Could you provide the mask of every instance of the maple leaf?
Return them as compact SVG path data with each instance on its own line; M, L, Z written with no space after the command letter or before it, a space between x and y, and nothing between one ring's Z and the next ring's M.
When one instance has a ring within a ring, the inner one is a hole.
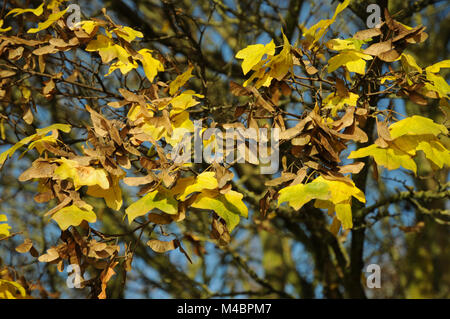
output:
M179 95L170 100L170 104L172 105L172 109L170 112L171 116L178 113L185 111L185 110L194 106L200 103L200 102L194 99L194 97L203 98L204 98L204 96L200 94L196 94L194 91L190 90L186 91L185 91Z
M15 8L9 11L5 16L6 17L12 14L14 14L14 18L15 17L18 15L20 15L26 13L32 13L36 16L38 16L42 15L43 11L43 8L45 4L45 0L41 5L34 9L29 8L27 9Z
M162 63L157 59L153 58L152 54L151 53L152 51L148 49L142 49L137 52L139 53L141 57L139 58L143 66L144 70L145 73L149 82L153 82L153 80L157 74L159 72L164 71L164 67Z
M56 142L55 138L51 137L44 137L48 132L53 131L59 130L67 133L71 131L71 126L66 124L54 124L48 127L39 129L36 130L36 134L26 137L18 142L9 149L4 152L0 154L0 166L2 166L8 157L12 157L15 152L20 148L32 142L36 142L34 144L30 145L29 150L35 146L41 141L52 142Z
M245 76L253 67L254 67L260 62L264 55L273 56L275 52L275 45L273 40L266 45L260 44L250 45L243 49L237 52L238 53L234 56L239 59L243 59L242 66L243 72Z
M80 225L82 221L86 221L90 223L95 223L97 219L95 214L92 210L88 210L80 209L78 206L73 205L67 206L59 210L54 214L52 215L52 219L56 221L61 230L65 230L71 226L76 226Z
M177 92L179 88L183 86L192 76L192 72L194 68L194 66L190 65L187 70L183 73L177 76L169 85L169 94L172 95Z
M365 60L370 60L374 58L367 54L354 50L348 50L342 52L335 56L329 59L327 71L330 73L342 66L345 66L349 72L353 72L364 75L365 73L365 68L366 64Z
M174 197L171 191L161 186L157 189L145 195L141 198L129 206L125 211L128 217L130 225L134 219L138 217L146 214L155 208L160 210L167 214L178 214L178 202Z
M9 236L10 234L9 230L12 228L6 223L2 223L4 222L7 222L7 216L3 214L0 214L0 222L2 222L0 225L0 238Z
M349 4L351 0L345 0L337 6L332 18L330 19L320 21L303 32L303 36L305 37L307 42L313 44L321 39L325 34L330 26L335 22L337 15L343 11Z
M119 178L114 176L112 178L112 182L110 187L106 189L103 188L98 185L89 186L87 190L86 194L95 197L104 198L106 205L111 208L115 210L120 210L123 203L122 197L122 193L121 189L119 185Z
M224 220L228 228L230 233L240 221L240 216L247 218L248 216L248 209L242 200L243 195L235 191L231 190L224 194L220 194L217 190L205 190L198 194L191 206L195 208L208 210L212 210Z
M58 159L53 161L61 164L55 169L54 174L57 178L65 180L66 179L72 179L76 190L83 186L92 186L97 185L104 189L109 189L110 185L108 178L108 174L105 169L101 168L96 168L89 166L82 166L76 161L64 158Z
M216 189L218 186L218 182L215 176L215 172L203 172L194 178L190 178L180 179L177 184L174 188L174 193L177 194L177 199L183 201L192 193L199 192L205 189Z
M58 12L53 13L49 15L48 19L46 21L39 23L37 28L31 28L26 32L29 33L36 33L43 30L47 29L49 27L58 20L65 14L68 9L67 7L65 10Z
M290 206L297 210L301 209L306 203L314 199L319 200L317 203L319 208L326 208L330 209L335 208L337 218L341 221L344 228L346 229L352 227L351 216L351 198L354 197L364 204L365 200L364 193L355 186L353 182L349 183L335 180L328 180L320 176L311 182L306 184L298 184L285 187L279 191L278 206L284 202L288 202Z
M436 123L432 120L421 116L414 115L397 122L389 126L389 131L392 141L388 141L386 148L375 144L357 150L350 153L349 159L372 156L378 165L381 165L390 170L398 169L401 166L412 171L417 174L417 166L413 159L419 149L423 151L426 157L433 162L441 169L444 164L450 166L450 151L445 148L439 140L437 136L441 134L447 135L448 131L445 126Z

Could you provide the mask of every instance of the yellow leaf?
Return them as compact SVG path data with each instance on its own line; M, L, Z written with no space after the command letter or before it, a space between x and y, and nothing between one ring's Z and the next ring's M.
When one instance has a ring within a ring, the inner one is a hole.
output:
M45 0L40 6L34 9L28 8L30 9L26 9L16 8L11 10L4 16L6 17L12 14L14 14L14 17L28 12L31 13L32 13L36 16L38 16L42 15L43 11L43 6L44 8Z
M136 38L142 38L143 36L143 34L139 31L137 31L127 26L121 26L117 28L114 28L112 31L119 37L123 39L129 43L133 41Z
M247 217L248 215L248 209L242 200L243 195L231 190L224 195L219 193L217 190L206 190L198 194L191 206L200 209L212 210L224 220L230 232L233 230L240 220L240 216Z
M119 178L115 177L112 177L111 187L107 189L104 189L97 185L89 186L86 194L90 196L104 198L107 206L115 210L119 210L122 206L123 202L122 197L122 193L121 189L119 185Z
M121 63L117 68L121 65L129 67L128 65L132 64L129 59L131 55L122 47L114 43L114 41L107 37L101 34L99 34L95 40L90 41L86 48L86 51L97 51L101 57L103 63L108 63L117 58L118 58Z
M413 116L408 117L393 124L389 126L390 134L393 139L405 135L422 135L431 134L437 136L440 134L448 135L448 129L443 125L435 123L434 121L428 118L416 115Z
M426 76L428 81L432 82L430 83L426 83L425 86L426 89L437 92L440 98L448 98L448 94L450 93L450 86L442 76L429 72L427 72Z
M344 109L346 105L351 106L355 106L357 105L357 101L360 97L356 94L351 92L350 91L347 97L342 97L333 93L329 95L323 100L324 108L327 109L331 109L332 113L331 111L332 116L336 116L338 111Z
M12 27L10 26L6 28L2 28L2 27L4 23L3 19L0 19L0 32L6 32L10 30L11 30Z
M403 66L403 67L408 73L412 71L413 69L420 73L422 73L422 68L419 67L414 58L414 57L408 54L402 53L401 58L401 62Z
M141 56L140 60L143 66L146 76L149 81L149 82L153 82L154 79L158 72L164 71L164 67L162 63L157 59L153 58L152 54L151 53L152 51L148 49L142 49L138 52Z
M372 56L353 50L344 51L333 57L329 59L327 71L330 73L334 71L341 66L347 67L348 71L353 72L364 75L365 73L365 67L366 63L365 60L371 60Z
M54 161L61 164L55 170L54 174L61 179L72 179L76 190L83 186L92 186L97 185L104 189L108 189L110 185L108 178L108 174L105 169L101 168L96 168L88 166L81 166L78 162L64 158L62 158Z
M218 183L214 172L204 172L196 176L196 177L192 184L188 185L186 185L186 187L182 193L177 196L177 199L183 201L187 198L186 197L193 193L203 191L201 190L208 189L215 189L218 187Z
M444 164L450 167L450 151L447 149L436 139L428 142L424 141L420 141L416 149L418 150L422 150L427 158L429 160L436 164L439 168L443 168Z
M13 146L12 147L1 154L0 155L0 166L2 166L8 157L12 157L12 156L15 152L17 150L21 147L28 144L33 141L36 141L40 139L49 132L51 131L58 130L68 133L70 131L71 127L70 125L64 124L54 124L50 126L45 128L39 129L36 130L37 133L27 137L23 139L18 142Z
M171 120L172 128L172 132L171 136L168 132L164 132L166 142L173 146L175 146L181 142L186 133L190 133L194 132L194 123L190 120L188 112L183 112L177 114L173 116Z
M47 20L43 22L39 23L37 28L32 28L27 31L27 33L36 33L43 30L47 29L49 27L58 20L65 14L68 9L67 7L65 10L58 12L50 14Z
M110 66L110 67L107 74L105 74L105 77L110 75L111 73L117 69L119 69L120 70L122 74L126 74L132 70L137 68L138 66L138 65L134 60L132 63L128 63L124 64L122 61L118 61L114 63Z
M303 33L303 36L307 38L305 39L309 42L314 43L320 40L322 37L327 31L330 26L334 23L337 16L340 13L349 5L350 1L351 0L345 0L337 6L337 7L332 18L333 19L321 20L317 23L308 29Z
M0 238L9 236L10 234L9 230L12 228L6 223L2 223L1 225L0 223ZM7 222L7 216L3 214L0 214L0 222Z
M174 198L172 192L160 186L158 189L147 194L129 206L125 211L128 217L130 225L134 219L138 217L146 214L155 208L159 209L165 213L173 215L178 213L178 202Z
M183 86L192 76L192 72L194 68L194 66L190 65L186 71L180 75L179 75L170 83L169 88L169 94L172 95L177 92L179 88Z
M337 218L342 224L343 229L350 229L353 227L351 205L348 203L341 203L335 205L336 216Z
M313 199L328 200L330 195L329 194L329 187L327 183L322 179L316 179L310 183L304 184L300 183L295 185L285 187L279 191L278 206L284 202L288 202L290 206L294 208L295 210L299 210L304 205L308 202Z
M329 49L337 51L348 50L355 50L360 49L355 45L355 41L351 39L332 39L325 44Z
M417 171L417 167L414 161L411 156L407 153L399 149L387 148L383 149L374 144L370 145L370 146L351 152L348 158L351 159L364 157L369 156L373 157L377 164L385 167L390 170L398 169L401 166L414 172L415 174Z
M270 67L270 71L268 72L269 76L278 80L281 81L285 76L293 67L293 57L291 51L291 46L288 39L282 30L283 40L284 42L282 51L277 55L275 57L271 58L269 64L268 62L268 67Z
M305 204L311 200L316 199L314 207L328 209L329 213L332 211L336 211L336 216L341 222L345 229L352 227L351 198L354 197L365 204L365 196L363 192L355 186L353 182L349 183L333 180L329 180L325 179L321 176L320 176L308 184L298 184L286 187L279 191L278 206L284 202L288 202L290 206L297 210L299 210Z
M428 72L437 73L439 72L441 68L450 68L450 60L444 60L432 65L425 68L426 71Z
M16 282L3 279L0 279L0 299L22 299L27 297L26 292L26 291L20 284Z
M85 220L90 223L96 222L96 215L93 211L81 209L75 205L71 205L63 208L55 213L51 218L56 221L61 230L65 230L71 226L76 226L80 225L83 220Z
M204 96L199 94L195 94L195 92L191 90L188 90L170 100L170 104L172 105L172 109L170 113L171 116L178 113L182 112L189 108L194 106L200 103L200 102L194 99L194 97L203 98Z
M265 45L261 44L250 45L243 49L237 52L238 53L234 56L239 59L243 59L242 66L243 71L244 75L248 73L252 68L260 62L264 55L274 55L275 51L275 45L273 41Z

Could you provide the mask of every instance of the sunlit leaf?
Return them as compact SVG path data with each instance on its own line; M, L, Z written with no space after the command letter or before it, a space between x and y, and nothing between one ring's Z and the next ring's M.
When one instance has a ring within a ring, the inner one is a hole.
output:
M80 225L83 220L84 220L90 223L93 223L97 221L96 214L92 211L85 210L73 205L62 208L53 215L52 214L52 219L56 221L61 230L65 230L71 226L76 226Z

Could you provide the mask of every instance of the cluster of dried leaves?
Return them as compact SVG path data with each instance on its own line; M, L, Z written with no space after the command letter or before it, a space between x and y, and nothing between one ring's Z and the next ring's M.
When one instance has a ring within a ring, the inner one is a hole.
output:
M110 65L105 77L116 71L124 75L134 72L147 80L134 92L118 87L120 95L98 87L88 87L91 91L104 93L105 105L84 106L91 123L79 128L85 132L80 149L66 140L77 137L69 124L55 124L24 138L0 156L1 165L20 148L36 149L40 155L19 178L19 182L38 181L38 193L34 198L37 203L57 203L45 214L61 227L60 243L39 256L38 261L57 264L59 272L69 265L78 265L82 276L89 270L96 275L83 283L94 297L106 298L106 286L121 258L126 271L131 270L132 250L128 248L121 257L119 246L110 240L121 237L104 234L92 227L98 218L90 198L103 198L106 206L117 212L124 206L121 182L131 187L139 186L138 200L124 209L129 223L138 222L135 231L158 225L163 237L174 235L163 229L173 222L183 222L189 210L204 210L212 212L211 236L221 245L229 244L232 231L248 213L243 194L233 190L233 174L228 166L214 162L208 167L173 161L170 151L181 142L184 134L194 132L193 117L205 110L203 95L183 88L193 76L194 66L190 65L168 82L154 81L160 72L168 73L169 59L148 49L139 49L135 39L144 37L141 32L115 24L103 9L104 19L95 18L83 21L73 29L69 28L63 18L66 11L60 8L59 2L52 1L35 9L15 9L9 12L21 18L25 15L42 20L37 27L20 34L9 29L0 29L0 57L6 62L0 65L0 96L3 102L21 105L23 112L23 121L30 126L38 112L38 96L49 100L63 93L65 84L86 88L80 72L51 74L46 62L60 54L82 52L99 58L98 64ZM305 31L299 47L293 47L283 33L283 48L277 51L274 43L251 45L237 53L236 58L242 59L243 73L253 72L243 85L230 81L230 92L244 103L236 107L234 123L203 122L210 127L256 129L267 127L279 129L283 171L280 176L264 182L268 189L259 202L263 216L274 207L270 204L288 202L296 211L313 199L317 208L327 209L334 222L329 226L334 234L352 227L352 197L365 203L365 196L348 174L359 174L365 162L343 162L343 152L351 145L369 143L366 122L376 119L379 138L374 144L351 154L350 158L372 156L378 164L394 169L402 166L415 172L410 163L418 150L422 150L438 169L450 164L450 153L438 137L449 133L444 126L415 117L397 122L391 110L378 111L372 97L390 94L404 96L421 105L427 105L427 98L439 98L442 105L447 103L449 86L439 74L440 68L450 68L450 61L442 61L423 70L410 55L403 52L408 45L424 42L427 37L423 27L412 28L395 21L385 12L386 21L378 28L361 31L349 39L335 39L322 43L321 38L350 1L344 1L338 7L332 19L322 21ZM192 244L197 255L205 253L200 238L188 231L183 237L170 240L150 239L147 245L158 254L177 249L191 260L181 243L183 239ZM39 251L27 240L16 250L37 257ZM26 75L45 79L40 88L29 87L22 79ZM401 65L390 64L388 72L382 75L376 65L382 62L400 61ZM282 102L286 99L298 99L299 108L289 112ZM217 144L214 136L202 140L204 147ZM4 121L9 119L7 114L1 114L3 131ZM325 66L319 62L332 53ZM309 102L304 96L307 92L312 97Z

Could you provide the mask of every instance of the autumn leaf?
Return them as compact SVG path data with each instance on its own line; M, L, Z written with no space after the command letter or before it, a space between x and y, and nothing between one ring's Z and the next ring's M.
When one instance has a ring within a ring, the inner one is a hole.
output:
M34 147L40 140L45 140L48 142L56 141L52 136L47 141L44 136L51 131L58 130L62 131L66 133L70 132L72 126L65 124L54 124L46 128L36 129L36 134L31 135L23 139L18 142L8 150L0 154L0 166L2 166L8 157L12 157L15 152L20 148L32 142L35 142L28 148L30 149Z
M17 282L3 279L0 279L0 299L22 299L27 297L26 291L24 287L23 287L18 283Z
M193 98L195 97L199 98L203 98L204 96L200 94L196 94L194 91L190 90L186 91L185 91L179 95L170 100L170 104L172 105L172 110L171 108L170 115L172 116L175 114L180 113L200 103L200 102Z
M416 115L413 115L395 123L389 126L390 134L393 139L397 138L404 135L422 135L431 134L435 136L441 134L448 135L448 130L444 125L436 123L431 119Z
M416 175L417 171L417 166L413 159L416 154L416 151L420 150L424 152L427 158L433 162L440 168L445 164L450 166L450 151L444 147L437 137L439 134L448 135L448 130L444 125L438 124L432 120L421 116L413 115L415 116L408 117L389 126L389 131L392 141L387 141L387 147L381 147L375 144L357 150L350 153L349 159L369 156L373 157L377 164L385 167L390 170L398 169L400 166L413 171Z
M177 199L183 201L192 193L199 192L205 189L216 189L218 186L218 182L215 176L215 172L204 172L196 176L194 180L189 179L190 184L188 184L181 194L177 195ZM183 180L180 180L181 184L183 184Z
M44 22L39 23L37 28L32 28L27 31L27 33L36 33L43 30L47 29L49 27L58 20L65 14L68 9L67 7L65 10L58 12L53 13L49 15L48 19Z
M224 194L220 194L218 191L212 190L206 190L198 194L191 206L195 208L210 210L212 210L223 219L226 223L230 233L240 221L240 216L247 218L248 214L248 209L242 200L243 195L237 192L231 190Z
M119 37L123 39L129 43L136 39L137 38L141 38L144 36L141 31L137 31L127 26L120 26L117 28L115 28L111 31L113 32Z
M349 72L353 72L364 75L365 73L366 60L374 59L370 55L354 50L349 50L339 53L338 55L334 56L328 60L328 66L327 71L330 73L342 66L345 66Z
M12 29L12 27L10 26L6 28L2 28L4 23L3 19L0 19L0 32L6 32Z
M137 52L141 55L140 56L139 58L143 66L145 74L149 82L152 83L154 79L158 72L164 71L164 67L162 63L157 59L156 59L151 55L152 51L148 49L142 49Z
M6 223L4 223L8 220L6 215L2 214L0 214L0 223L1 221L0 228L0 238L9 236L10 234L9 230L12 228Z
M337 15L343 11L349 4L351 0L345 0L337 6L332 18L325 20L321 20L317 23L304 31L303 34L307 41L313 44L321 39L326 33L331 25L335 22Z
M172 95L177 92L179 88L183 86L192 76L192 72L194 68L194 66L190 65L187 70L183 73L177 76L169 85L169 94Z
M96 168L88 166L81 166L77 161L71 160L64 158L59 159L54 161L61 164L55 169L54 173L57 178L65 180L66 179L72 179L73 182L76 189L80 188L82 186L92 186L97 185L104 189L108 189L110 187L110 183L108 179L108 174L105 169L101 168Z
M121 189L119 185L119 178L115 176L111 177L112 182L109 188L105 189L97 185L89 186L87 190L86 194L90 196L104 198L106 205L111 208L115 210L120 210L123 202L122 197L122 193Z
M146 214L153 209L158 209L167 214L178 214L178 203L173 196L170 190L168 190L163 187L159 187L159 188L145 195L141 198L129 206L125 211L128 217L130 225L134 219L138 217Z
M341 222L345 230L352 227L351 208L351 198L354 197L365 204L365 197L363 192L357 188L353 182L345 182L337 180L329 180L320 176L308 184L299 184L285 187L279 191L278 206L284 202L288 202L290 206L297 210L298 210L311 200L316 199L317 207L322 208L335 209L337 217Z
M243 59L242 65L242 69L245 76L255 65L256 65L260 62L264 55L273 56L275 52L275 45L273 40L266 45L260 44L250 45L243 49L237 52L238 53L234 56L238 59Z
M441 68L450 68L450 60L443 60L445 61L441 61L425 68L426 72L438 73L439 72Z
M53 214L51 218L56 221L61 230L65 230L71 226L76 226L80 225L82 221L86 221L90 223L95 223L97 219L96 214L92 211L81 209L74 205L70 205L72 206L67 206L61 209L54 214Z
M5 16L6 17L12 14L14 14L14 17L25 13L32 13L36 16L38 16L42 15L43 11L43 8L45 4L45 1L43 1L41 5L34 9L29 8L27 9L15 8L9 11Z

